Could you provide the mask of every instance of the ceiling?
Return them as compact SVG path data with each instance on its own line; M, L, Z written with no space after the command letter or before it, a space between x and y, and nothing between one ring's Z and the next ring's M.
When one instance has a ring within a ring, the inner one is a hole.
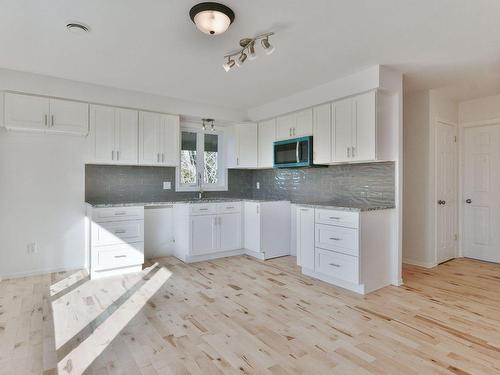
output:
M500 33L500 1L494 0L221 0L236 13L235 22L225 34L213 37L200 33L189 19L188 11L198 1L178 0L0 0L0 67L180 98L237 109L252 108L377 64L388 65L404 72L407 91L451 85L461 86L471 82L478 86L479 78L489 85L488 92L499 91ZM221 67L223 55L237 46L239 39L269 31L277 32L271 41L277 48L274 54L268 56L261 52L259 58L227 73ZM81 37L66 31L65 26L70 21L79 21L91 26L91 33ZM481 91L476 88L469 95L479 95Z

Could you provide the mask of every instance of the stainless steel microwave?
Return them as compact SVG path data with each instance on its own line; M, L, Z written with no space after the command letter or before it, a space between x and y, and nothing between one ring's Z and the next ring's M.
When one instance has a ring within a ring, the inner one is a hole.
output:
M280 141L276 141L273 143L274 151L274 159L273 168L284 168L303 167L312 166L313 164L312 135L304 137Z

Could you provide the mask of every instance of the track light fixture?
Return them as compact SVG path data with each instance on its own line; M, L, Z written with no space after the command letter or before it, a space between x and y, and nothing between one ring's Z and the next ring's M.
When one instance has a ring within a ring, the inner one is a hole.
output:
M240 49L236 51L227 54L223 57L227 60L223 65L224 70L228 72L234 65L239 66L247 60L253 60L257 58L255 47L255 43L259 40L261 41L261 44L267 55L270 55L273 51L274 53L275 47L269 43L269 37L275 33L271 32L257 36L253 38L245 38L240 40Z

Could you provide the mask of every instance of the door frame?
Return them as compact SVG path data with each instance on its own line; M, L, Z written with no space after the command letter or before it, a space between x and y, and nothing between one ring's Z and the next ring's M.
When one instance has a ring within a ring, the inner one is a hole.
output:
M460 134L459 141L459 167L458 171L459 185L459 203L458 207L459 225L459 249L458 247L459 257L463 257L464 252L463 249L464 243L463 232L465 216L464 203L464 192L465 160L465 130L469 128L484 127L500 125L500 118L495 118L493 119L461 123L459 129Z
M454 128L454 133L457 138L456 145L456 177L455 181L456 187L456 192L455 197L457 204L457 210L455 219L456 221L457 243L455 249L455 257L462 257L461 252L460 240L461 236L460 213L461 209L460 205L462 200L459 201L461 187L460 186L460 152L459 141L461 137L459 137L459 129L458 124L444 119L436 118L434 125L434 158L433 162L434 166L434 170L433 189L432 212L434 220L434 234L433 238L434 256L434 261L437 266L439 264L438 257L438 234L437 227L438 207L436 203L437 202L438 188L437 178L438 156L438 152L437 133L439 124L443 124Z

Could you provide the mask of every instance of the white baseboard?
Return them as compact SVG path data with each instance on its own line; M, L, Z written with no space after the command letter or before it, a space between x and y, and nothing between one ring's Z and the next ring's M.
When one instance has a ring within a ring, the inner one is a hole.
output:
M78 271L76 270L87 269L88 268L83 265L64 267L52 268L33 270L25 272L19 272L7 274L0 275L0 281L3 280L19 278L26 277L43 275L52 273L63 272Z
M433 268L437 266L437 263L435 262L431 262L416 260L407 258L403 258L403 264L407 264L421 267L426 268Z

